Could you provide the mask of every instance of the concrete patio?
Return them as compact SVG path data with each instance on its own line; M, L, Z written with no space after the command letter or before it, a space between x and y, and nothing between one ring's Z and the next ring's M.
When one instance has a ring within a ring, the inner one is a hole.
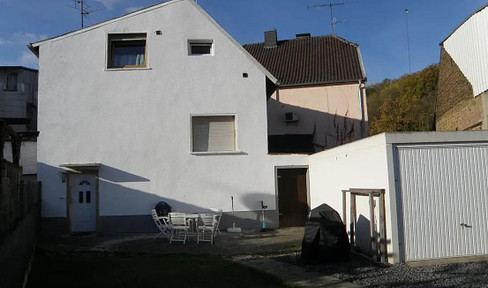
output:
M66 235L59 237L50 236L41 234L38 240L37 248L39 252L68 254L85 253L129 253L162 254L187 253L194 254L213 254L232 259L242 264L271 274L298 287L361 287L354 284L323 275L291 264L273 260L273 256L288 254L298 254L301 249L301 243L305 227L294 227L271 230L265 232L253 231L245 231L238 233L221 232L215 239L214 245L207 243L197 244L194 238L184 245L180 243L169 244L168 240L164 238L155 238L156 234L127 234L111 236L102 236L94 234L79 236Z

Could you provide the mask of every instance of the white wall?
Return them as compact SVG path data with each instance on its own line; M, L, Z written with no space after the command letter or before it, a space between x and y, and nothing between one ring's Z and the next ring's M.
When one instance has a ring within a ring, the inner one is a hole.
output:
M464 23L448 38L444 41L443 46L456 63L473 87L474 96L477 96L488 89L488 9L484 8L472 16Z
M264 198L275 199L274 165L307 164L307 156L267 156L267 147L265 75L236 44L228 38L187 0L168 2L162 7L104 24L93 29L88 28L79 33L44 42L40 47L39 128L38 149L38 177L43 183L43 217L66 217L66 183L61 182L59 165L65 163L101 163L100 173L99 200L100 216L129 215L147 215L158 201L165 200L176 210L193 211L214 207L230 211L231 205L229 195L234 195L236 211L258 210L258 201ZM229 113L237 115L237 144L242 153L229 155L194 155L190 153L190 114ZM107 33L147 32L147 69L126 71L106 71L106 45ZM214 56L187 56L187 39L214 39ZM275 209L275 203L271 202L268 209ZM161 30L163 35L156 35L155 30ZM248 73L249 78L243 78L242 73Z
M22 166L24 175L32 175L37 173L37 148L36 141L22 141L21 145L21 149L20 166ZM6 142L4 148L4 156L6 160L12 162L11 142Z
M384 189L386 190L385 200L386 204L387 240L389 244L387 248L389 255L393 251L391 243L391 232L390 195L385 134L382 134L364 139L309 156L310 190L312 209L323 203L327 204L333 208L342 216L342 190L346 190L350 188L361 188ZM357 220L361 223L366 223L363 221L370 221L369 203L366 197L357 196ZM357 245L362 249L367 251L369 247L369 232L366 225L361 225L358 223L356 238ZM349 220L350 214L348 209L347 214L347 221L346 225L349 233ZM349 210L349 193L346 203ZM375 219L380 219L376 215Z

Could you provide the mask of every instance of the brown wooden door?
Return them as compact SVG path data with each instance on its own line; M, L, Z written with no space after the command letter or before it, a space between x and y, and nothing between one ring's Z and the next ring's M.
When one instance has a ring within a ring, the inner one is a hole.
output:
M277 173L278 181L279 223L280 227L304 226L307 215L309 211L307 196L307 190L306 177L307 169L278 169Z

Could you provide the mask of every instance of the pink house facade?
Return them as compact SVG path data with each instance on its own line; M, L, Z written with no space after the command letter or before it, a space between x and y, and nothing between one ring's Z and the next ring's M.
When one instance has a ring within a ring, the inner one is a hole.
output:
M344 144L366 137L368 133L368 126L365 85L366 79L359 46L334 35L312 37L308 34L298 34L296 39L278 41L276 30L265 32L265 42L245 45L243 46L252 55L278 79L277 89L268 100L268 121L269 149L270 153L312 153Z

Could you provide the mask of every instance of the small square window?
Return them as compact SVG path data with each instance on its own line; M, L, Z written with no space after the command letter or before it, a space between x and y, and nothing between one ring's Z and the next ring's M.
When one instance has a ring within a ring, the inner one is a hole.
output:
M213 55L213 41L209 40L189 40L188 44L189 50L189 55Z
M17 79L18 74L16 73L8 73L6 76L6 80L5 89L3 90L12 91L17 91Z
M223 152L236 151L236 139L235 116L221 115L223 116L192 116L192 152Z
M108 40L108 59L107 68L142 68L146 67L146 33L139 33L137 34L110 34Z

